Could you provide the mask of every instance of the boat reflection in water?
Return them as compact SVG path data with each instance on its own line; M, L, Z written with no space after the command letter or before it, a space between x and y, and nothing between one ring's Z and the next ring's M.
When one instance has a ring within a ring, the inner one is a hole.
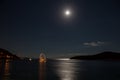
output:
M39 66L39 80L45 80L45 79L46 75L45 77L46 73L46 63L41 63L40 61Z
M45 80L46 72L46 63L39 63L39 80Z
M2 70L2 60L0 60L0 74Z
M39 80L45 80L46 72L46 58L45 54L41 53L39 59Z
M9 80L10 76L9 78L10 74L10 60L7 60L5 61L4 72L2 80Z

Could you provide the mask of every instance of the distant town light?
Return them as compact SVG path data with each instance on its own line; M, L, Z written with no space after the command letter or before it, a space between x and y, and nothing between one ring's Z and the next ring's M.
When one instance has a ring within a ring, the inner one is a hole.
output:
M31 60L33 59L29 58L30 61L33 61Z

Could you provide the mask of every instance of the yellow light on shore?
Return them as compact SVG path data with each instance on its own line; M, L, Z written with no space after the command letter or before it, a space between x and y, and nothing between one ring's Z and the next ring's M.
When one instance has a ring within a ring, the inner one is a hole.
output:
M31 57L30 59L29 57L29 61L32 61Z
M5 57L10 58L10 56L8 55Z

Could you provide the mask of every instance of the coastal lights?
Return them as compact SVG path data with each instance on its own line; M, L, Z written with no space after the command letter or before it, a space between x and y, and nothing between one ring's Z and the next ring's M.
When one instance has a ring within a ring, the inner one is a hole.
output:
M29 58L29 61L32 61L32 58Z

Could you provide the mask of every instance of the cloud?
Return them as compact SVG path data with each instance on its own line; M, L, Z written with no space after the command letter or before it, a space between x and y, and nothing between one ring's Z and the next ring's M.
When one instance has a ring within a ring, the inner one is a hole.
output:
M105 43L106 42L97 41L95 42L86 42L82 44L86 46L91 46L95 47L104 45Z

